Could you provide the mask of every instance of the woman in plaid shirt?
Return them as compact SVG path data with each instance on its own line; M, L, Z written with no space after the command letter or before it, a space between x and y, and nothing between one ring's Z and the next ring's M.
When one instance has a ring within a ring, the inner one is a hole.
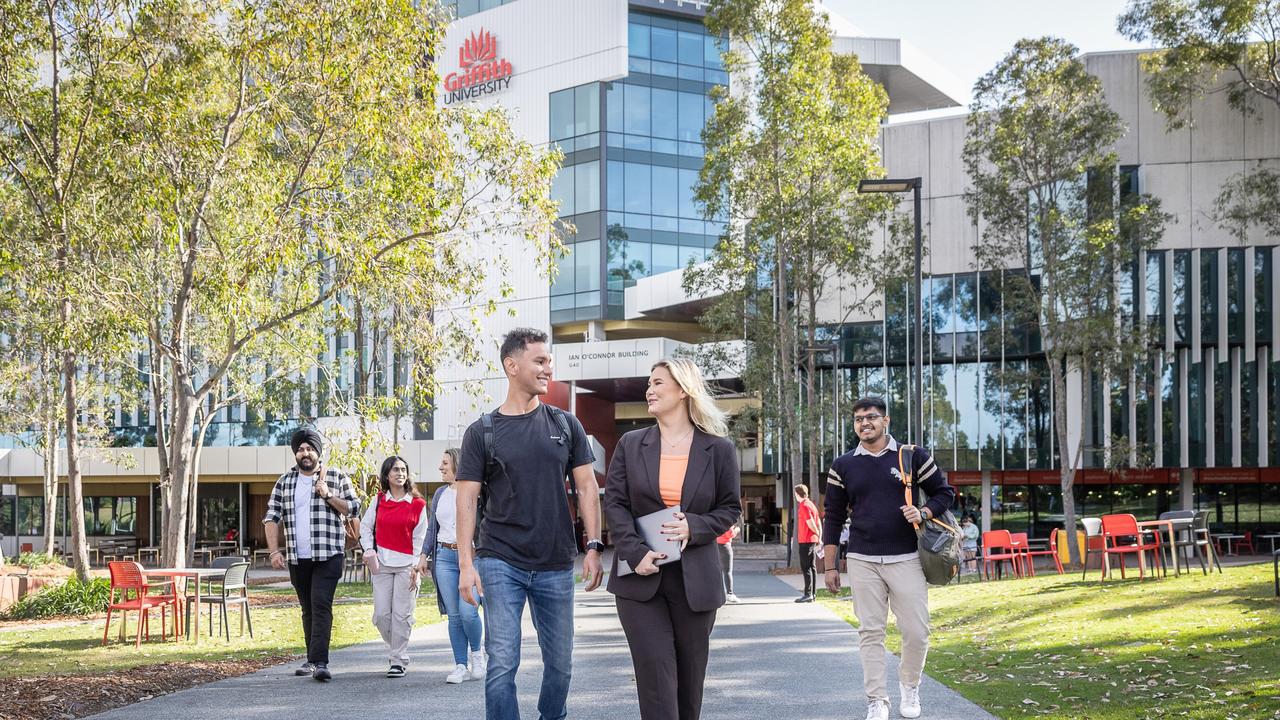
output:
M320 468L320 459L323 443L317 430L302 427L293 434L290 445L295 455L296 465L276 481L263 519L272 565L277 570L288 567L291 581L300 602L304 636L307 649L307 662L295 672L300 676L310 675L321 682L332 678L327 666L332 624L332 605L336 586L342 575L345 547L344 516L358 514L359 503L349 478L337 470ZM278 527L283 522L284 551L278 547Z

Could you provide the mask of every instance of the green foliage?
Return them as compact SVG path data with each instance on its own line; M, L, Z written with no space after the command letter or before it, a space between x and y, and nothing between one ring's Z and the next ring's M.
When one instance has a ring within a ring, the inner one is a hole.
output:
M831 30L813 2L799 0L762 3L751 0L720 0L709 5L707 28L731 39L722 62L736 82L732 94L722 87L714 93L715 111L704 132L706 155L696 195L709 217L727 217L731 220L710 261L685 273L685 287L717 298L700 320L720 339L746 339L745 350L732 355L719 351L700 359L709 366L728 362L740 368L745 387L762 401L760 409L740 414L735 425L738 432L786 438L792 473L798 475L801 437L818 437L801 429L814 426L815 407L831 407L812 390L803 394L796 370L809 359L801 348L818 343L824 324L841 320L818 316L818 306L825 294L843 288L838 317L875 304L883 280L868 272L879 264L871 230L890 206L882 196L861 196L854 192L860 179L883 175L877 148L879 125L887 110L887 93L863 72L856 58L833 52Z
M82 582L73 576L61 584L46 588L23 598L8 609L3 617L11 620L40 618L71 615L87 615L105 611L109 601L110 591L110 581L105 578L94 578L86 582Z
M1280 104L1280 3L1275 0L1132 0L1118 22L1120 33L1137 42L1149 42L1164 49L1143 55L1142 64L1147 74L1147 85L1154 107L1164 114L1170 127L1177 128L1191 123L1190 99L1223 88L1231 105L1246 112L1252 112L1254 100Z
M23 552L15 559L11 560L14 564L31 568L35 568L42 567L53 564L60 563L58 559L49 554L42 552Z
M1128 267L1158 242L1167 219L1155 197L1121 192L1113 146L1125 131L1118 116L1105 101L1099 80L1087 73L1074 46L1054 37L1018 40L1011 52L976 83L962 158L973 187L966 195L970 215L984 228L975 249L978 269L998 272L1007 334L1039 333L1047 357L1053 394L1065 398L1067 368L1099 373L1104 379L1128 371L1148 353L1149 330L1138 320L1131 299L1123 296L1121 280ZM1074 528L1074 504L1069 491L1081 457L1062 452L1065 527ZM1067 418L1063 402L1055 404L1054 428L1058 448L1069 448ZM1090 413L1087 404L1077 421L1083 423Z
M1132 0L1119 21L1119 31L1132 40L1151 43L1164 49L1142 55L1141 63L1147 77L1147 90L1154 108L1165 115L1169 128L1180 128L1193 124L1190 101L1224 92L1230 107L1252 116L1252 123L1273 122L1275 115L1257 115L1258 102L1280 111L1280 0ZM1280 172L1260 166L1231 177L1215 202L1213 218L1243 241L1250 227L1258 227L1273 238L1280 235Z

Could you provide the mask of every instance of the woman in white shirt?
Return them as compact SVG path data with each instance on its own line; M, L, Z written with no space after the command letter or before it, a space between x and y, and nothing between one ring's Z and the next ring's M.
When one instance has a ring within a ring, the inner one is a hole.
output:
M429 524L426 502L412 482L407 464L403 458L394 455L383 462L380 474L381 490L366 511L361 523L361 542L364 552L364 560L370 571L374 598L373 624L377 627L389 649L389 668L386 675L392 678L403 677L408 663L407 650L414 619L421 566L419 555L427 534Z
M436 491L431 501L430 526L422 554L429 559L441 614L447 615L449 634L456 668L446 677L446 683L459 684L467 680L478 680L486 678L487 660L481 647L483 628L477 607L460 600L456 523L456 494L454 485L461 452L459 448L449 448L442 457L439 469L445 486Z

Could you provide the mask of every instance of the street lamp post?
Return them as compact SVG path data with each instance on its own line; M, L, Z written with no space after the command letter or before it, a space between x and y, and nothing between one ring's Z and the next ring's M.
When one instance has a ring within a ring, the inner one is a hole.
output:
M913 192L914 210L914 272L912 293L914 326L913 338L914 356L911 418L913 427L907 441L921 444L924 440L924 417L922 397L923 377L923 325L921 296L922 282L921 177L900 179L862 179L858 185L858 193L904 193L909 190Z

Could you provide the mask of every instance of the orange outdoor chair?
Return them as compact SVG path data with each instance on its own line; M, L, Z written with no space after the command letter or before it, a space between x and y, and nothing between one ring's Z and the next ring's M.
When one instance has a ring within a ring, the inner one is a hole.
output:
M1039 556L1050 556L1053 560L1058 573L1063 575L1064 571L1061 563L1057 548L1058 536L1059 532L1063 532L1061 528L1054 528L1049 539L1049 548L1046 550L1035 550L1026 545L1025 546L1026 538L1025 534L1020 534L1024 543L1024 548L1023 552L1028 572L1031 576L1035 576L1034 557ZM1018 539L1015 533L1014 540Z
M1244 554L1240 550L1243 547L1247 547L1251 556L1257 553L1254 548L1252 531L1245 531L1242 538L1234 540L1234 552L1238 555Z
M153 587L147 584L141 565L128 561L113 561L108 564L111 582L109 601L102 645L106 644L113 611L121 611L120 632L123 640L129 611L139 611L135 647L139 647L145 629L149 640L151 636L149 625L150 610L159 607L162 614L161 626L162 640L166 636L167 614L168 606L173 607L175 641L181 632L180 623L179 600L176 592L168 594L149 594ZM121 595L117 601L117 590Z
M1021 565L1022 559L1021 554L1014 550L1012 538L1008 530L995 530L982 533L982 553L983 571L987 578L991 579L991 567L994 563L998 571L1001 562L1010 562L1013 572L1019 577L1023 576Z
M1102 516L1104 568L1110 555L1119 555L1122 579L1125 578L1125 555L1131 553L1144 553L1149 550L1153 552L1156 563L1163 567L1163 561L1160 554L1161 546L1157 538L1152 542L1146 542L1133 514L1113 514ZM1143 567L1145 562L1140 555L1140 578L1146 577ZM1153 577L1158 578L1158 575L1153 567Z

